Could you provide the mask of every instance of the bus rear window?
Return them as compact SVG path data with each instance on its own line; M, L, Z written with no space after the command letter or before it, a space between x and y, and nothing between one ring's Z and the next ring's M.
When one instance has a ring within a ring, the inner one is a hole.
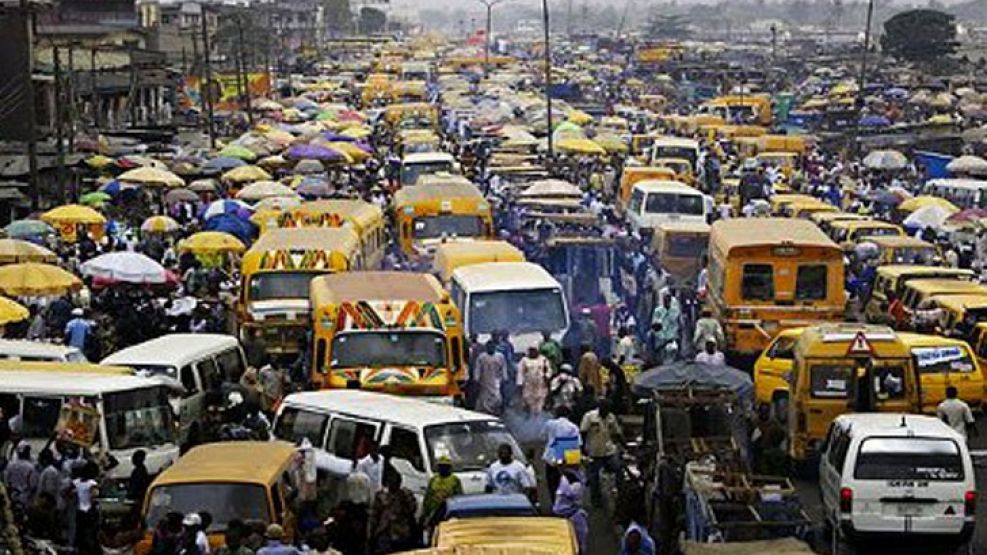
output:
M743 267L741 290L742 298L746 300L773 300L775 295L774 289L773 272L773 267L768 264L748 264Z
M827 289L827 266L823 265L800 265L797 272L796 287L795 295L797 300L825 300Z
M865 480L915 480L938 481L960 481L964 479L964 468L959 448L955 441L948 439L926 438L883 438L877 437L865 439L861 444L854 473L855 478Z
M846 399L849 393L850 381L854 370L853 366L829 364L819 364L811 366L811 382L812 396L816 398L835 399Z

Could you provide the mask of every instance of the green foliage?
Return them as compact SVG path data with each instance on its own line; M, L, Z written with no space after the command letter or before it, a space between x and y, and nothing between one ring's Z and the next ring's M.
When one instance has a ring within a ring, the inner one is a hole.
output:
M378 9L370 7L363 7L360 12L360 22L359 27L362 34L376 34L384 32L386 28L387 20L386 14L382 11Z
M926 9L916 9L898 13L884 23L884 33L880 41L882 49L885 53L903 60L923 64L933 64L954 53L957 47L954 16L939 11Z

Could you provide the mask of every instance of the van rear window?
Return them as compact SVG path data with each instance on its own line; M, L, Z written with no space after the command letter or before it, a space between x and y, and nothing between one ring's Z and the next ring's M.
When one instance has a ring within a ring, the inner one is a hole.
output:
M960 481L964 479L964 471L963 462L958 445L952 439L920 438L878 438L866 438L861 444L854 473L855 479L870 480L914 480L937 481Z
M974 371L974 364L967 350L960 346L946 345L934 347L916 347L911 350L913 358L920 373L925 374L954 373L966 373Z

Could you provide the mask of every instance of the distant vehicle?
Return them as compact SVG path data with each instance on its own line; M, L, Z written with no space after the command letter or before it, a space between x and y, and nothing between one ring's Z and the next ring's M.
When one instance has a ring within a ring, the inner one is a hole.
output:
M0 360L14 360L32 362L60 362L83 363L88 362L84 354L77 348L69 346L36 341L4 339L0 339Z

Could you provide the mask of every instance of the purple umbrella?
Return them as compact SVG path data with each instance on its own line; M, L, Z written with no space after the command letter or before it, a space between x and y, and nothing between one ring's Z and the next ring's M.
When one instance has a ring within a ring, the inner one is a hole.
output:
M329 183L325 180L320 179L306 178L296 187L296 192L302 196L307 198L320 197L327 197L332 193Z
M286 158L295 160L308 159L312 159L324 161L339 161L345 159L345 155L335 150L320 145L304 144L292 145L285 154Z
M357 139L348 136L339 134L332 131L326 131L321 134L322 138L328 141L333 142L353 142Z
M370 144L363 142L354 142L355 146L368 153L369 154L374 154L374 149Z

